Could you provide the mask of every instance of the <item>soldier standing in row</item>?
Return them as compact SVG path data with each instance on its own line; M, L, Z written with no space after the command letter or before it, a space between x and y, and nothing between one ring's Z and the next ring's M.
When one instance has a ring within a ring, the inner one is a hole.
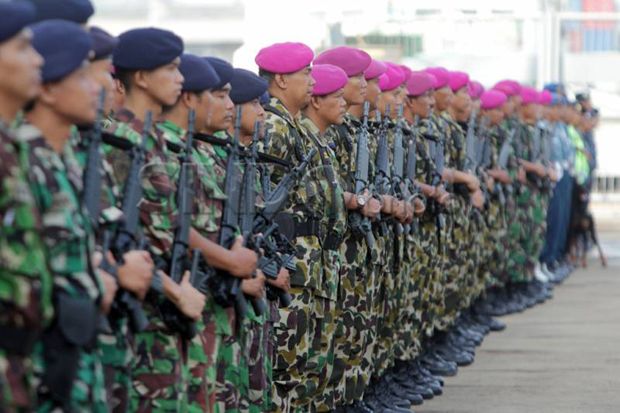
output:
M31 411L36 407L31 354L34 344L53 315L52 296L52 275L47 259L46 245L42 236L43 223L35 198L27 180L26 171L20 160L28 157L27 148L20 144L10 127L23 107L38 95L41 87L41 67L44 61L31 45L32 33L26 26L34 21L35 9L26 3L6 3L0 4L0 235L0 329L0 411L13 412Z

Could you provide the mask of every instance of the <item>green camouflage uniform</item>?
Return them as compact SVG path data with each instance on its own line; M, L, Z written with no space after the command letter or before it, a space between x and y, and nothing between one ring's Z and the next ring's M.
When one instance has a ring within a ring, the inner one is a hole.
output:
M233 307L224 308L215 301L209 293L202 317L197 323L198 334L189 342L186 374L188 383L187 394L189 412L211 411L216 412L234 411L239 408L239 353L237 341L235 337L235 316ZM225 181L227 153L222 139L222 147L195 139L192 154L195 164L196 190L192 226L204 237L218 244L223 208L227 197L223 190ZM186 131L169 121L158 124L158 129L166 140L179 145L183 145Z
M173 332L164 324L159 308L165 298L152 295L143 304L149 323L145 331L135 334L135 344L136 354L132 361L133 382L129 392L129 411L176 412L184 407L184 384L182 374L183 361L181 340L177 333ZM175 199L179 167L166 147L163 139L152 129L148 134L146 142L146 158L141 177L143 196L138 205L142 226L157 264L167 272L170 253L178 218L178 212ZM127 140L135 145L142 142L143 123L127 110L124 109L115 114L113 122L106 128L106 133L120 139ZM116 182L125 182L130 164L128 153L110 145L103 145L107 161L112 165Z
M317 208L321 206L323 210L320 231L320 240L322 248L323 270L322 288L315 290L316 307L314 316L317 320L315 333L309 365L317 368L318 385L312 405L318 411L331 411L335 406L335 400L342 396L335 396L341 389L337 383L330 382L334 365L334 354L335 338L343 335L344 326L339 322L340 316L336 306L340 298L338 294L343 259L340 253L346 230L346 212L344 202L344 192L338 172L340 168L333 147L337 138L335 129L330 128L323 135L309 118L304 117L300 122L317 151L316 160L311 171L312 177L319 185L319 190L313 200Z
M517 119L513 117L504 121L500 126L500 131L501 143L514 133L511 144L511 152L507 166L509 175L513 180L513 184L509 186L504 186L505 192L507 199L505 210L505 215L507 223L506 230L506 250L505 248L506 259L504 271L502 277L505 283L520 279L522 276L521 272L524 265L523 254L521 254L520 237L521 228L519 218L522 211L518 204L519 193L521 185L517 180L518 171L517 152L518 147L516 130L519 124Z
M334 354L334 367L329 383L338 386L335 403L348 404L360 399L370 379L375 333L372 322L371 306L374 292L375 278L372 266L366 264L374 261L367 258L369 251L363 234L356 234L349 226L341 248L341 255L344 259L341 269L339 295L337 306L339 326L337 330L339 334L336 338ZM337 134L334 144L334 150L339 162L339 174L345 190L355 194L355 183L357 144L357 135L362 123L352 115L347 114L343 125L336 127Z
M52 279L48 267L46 251L41 236L43 224L23 168L20 164L20 159L28 159L28 147L18 142L12 133L4 125L0 123L0 320L0 391L0 411L6 412L31 411L34 407L34 389L32 363L30 356L33 342L51 318L53 310L51 301ZM20 341L9 337L9 332L24 335Z
M124 315L120 315L110 322L111 332L102 331L98 336L98 344L104 371L107 401L110 410L116 413L122 413L128 411L129 391L132 381L131 363L135 353L133 334L129 327L128 319ZM121 186L114 179L114 172L111 166L102 155L102 188L100 210L103 216L109 208L122 208ZM83 139L81 135L85 136L89 132L83 133L76 129L70 141L82 170L86 168L88 160L88 141ZM114 224L111 223L101 227L99 232L96 236L98 245L103 243L103 231L114 231ZM104 119L104 127L110 126L111 121Z
M295 223L297 236L293 241L296 249L297 269L291 280L292 303L289 307L280 309L280 319L275 326L275 335L277 342L276 358L273 366L274 400L278 411L288 411L293 410L306 411L318 388L322 385L327 369L320 350L322 346L321 335L330 313L330 300L324 296L335 297L337 285L337 276L324 271L324 255L319 234L319 227L323 228L328 220L325 208L327 201L321 196L322 188L313 169L321 166L318 153L311 161L306 174L291 192L284 212L290 215ZM265 108L267 112L265 127L269 142L268 153L295 165L299 163L308 151L315 145L299 122L277 98L272 98ZM272 182L277 183L286 171L275 167L271 173ZM300 232L302 225L306 226L306 231Z
M24 161L28 168L28 177L42 220L42 236L47 248L47 262L53 276L53 293L55 305L55 318L36 348L35 367L38 379L46 381L39 386L38 412L48 412L60 407L49 386L72 383L69 392L69 400L63 401L65 407L79 411L107 412L104 380L100 354L96 348L97 324L100 315L99 308L103 288L98 276L91 267L90 259L94 249L94 240L89 221L80 201L82 186L81 169L70 146L66 146L63 154L56 153L48 144L37 128L26 123L19 127L17 134L19 141L28 148L28 159ZM76 370L72 372L71 363L64 357L74 357ZM72 330L81 325L79 336ZM46 376L55 370L55 377Z
M526 269L529 256L532 250L533 238L533 232L532 217L534 212L535 204L532 185L529 181L527 184L517 183L515 219L511 222L510 229L511 236L516 240L515 244L511 250L511 260L513 264L510 268L510 277L512 282L524 282L530 280L530 275ZM518 128L514 138L515 156L520 159L529 160L531 156L531 135L533 132L533 126L529 126L519 121L516 127Z

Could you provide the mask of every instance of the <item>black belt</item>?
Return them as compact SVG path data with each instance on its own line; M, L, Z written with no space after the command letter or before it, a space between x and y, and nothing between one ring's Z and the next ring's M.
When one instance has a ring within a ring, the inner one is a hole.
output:
M23 328L6 326L0 326L0 348L11 354L14 354L22 356L26 356L30 354L35 342L40 338L40 331L36 329Z
M315 236L319 237L320 231L320 220L310 219L306 221L299 223L295 223L295 237Z
M295 237L315 236L319 238L321 241L322 248L326 250L338 250L344 239L344 238L340 236L334 234L330 234L322 240L321 233L321 221L314 219L310 219L306 221L299 223L295 223Z

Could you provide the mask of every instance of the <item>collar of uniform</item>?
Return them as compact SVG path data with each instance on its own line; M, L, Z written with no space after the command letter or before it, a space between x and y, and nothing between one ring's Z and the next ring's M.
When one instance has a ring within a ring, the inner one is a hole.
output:
M302 115L299 122L306 131L315 138L315 140L319 145L327 148L328 144L325 137L330 129L329 127L323 135L318 128L311 119L304 115Z
M296 120L299 120L299 116L297 119L292 115L279 98L275 97L271 97L268 104L265 106L271 107L277 110L281 114L283 118L293 126L297 125L296 124Z
M186 133L185 129L174 123L169 120L165 120L158 123L157 126L158 129L163 132L163 138L173 143L179 143L183 142L185 133Z

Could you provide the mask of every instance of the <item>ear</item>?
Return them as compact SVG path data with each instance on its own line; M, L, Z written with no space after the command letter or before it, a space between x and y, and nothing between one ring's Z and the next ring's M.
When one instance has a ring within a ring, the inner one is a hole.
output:
M123 95L125 94L125 88L122 82L118 79L113 79L114 81L114 87L116 92Z
M191 109L195 109L197 105L198 101L198 97L195 93L187 92L182 92L181 96L180 97L180 102L188 108Z
M275 83L278 87L279 88L283 90L286 90L288 86L288 80L285 74L276 74L274 78Z
M133 75L133 84L139 88L144 89L148 89L148 81L147 79L148 75L146 71L138 70Z
M413 107L414 101L413 103L414 98L410 96L406 96L404 100L404 105L405 109L410 109Z
M309 104L313 109L318 111L320 109L321 103L321 97L317 96L312 96Z
M48 106L55 104L57 100L55 94L56 88L57 90L57 85L53 83L49 83L47 84L43 84L39 95L38 100L42 103Z

